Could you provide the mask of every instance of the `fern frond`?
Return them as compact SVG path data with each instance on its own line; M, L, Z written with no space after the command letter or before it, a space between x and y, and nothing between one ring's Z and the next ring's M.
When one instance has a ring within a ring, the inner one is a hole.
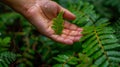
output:
M76 67L98 67L96 65L92 64L93 62L93 60L84 54L80 53L78 54L78 58L73 56L65 55L59 55L56 57L53 58L61 64L56 64L52 67L71 67L71 65L75 66ZM77 63L80 62L79 64Z
M76 57L72 56L64 55L59 55L56 57L54 57L54 59L61 63L63 63L63 65L67 64L74 65L78 63L77 61L78 61Z
M86 55L96 60L95 63L96 65L101 66L105 66L109 67L112 62L115 62L113 61L120 63L118 62L120 61L115 59L117 58L119 59L120 59L120 58L119 58L120 54L117 50L114 49L119 48L120 48L120 44L117 43L118 39L115 37L114 32L115 32L112 28L108 27L104 27L100 28L99 26L97 27L95 27L92 32L89 32L89 34L85 36L84 35L82 42L83 40L82 44L83 42L83 49L84 47L83 52L87 54ZM94 33L94 35L91 35L91 33ZM92 37L87 37L90 36ZM111 58L112 56L112 60Z
M14 61L15 61L16 57L16 54L15 54L11 52L4 52L0 54L0 66L3 67L9 67L9 64Z
M100 18L100 16L96 14L94 10L94 6L89 4L90 3L86 3L79 0L74 0L76 1L71 0L67 1L67 2L63 0L62 0L63 2L62 1L63 6L64 4L68 5L66 7L78 17L75 18L77 19L71 22L75 24L78 26L83 28L85 30L81 33L84 35L81 39L80 41L80 45L81 43L83 48L82 52L87 56L93 59L95 65L97 65L99 67L109 67L114 63L118 64L119 63L120 63L119 59L120 59L119 55L120 55L118 50L115 49L120 48L120 43L119 45L118 40L115 35L114 36L115 31L112 27L108 26L109 22L108 23L108 19L104 18ZM70 3L67 3L68 2Z
M118 40L118 43L120 43L120 34L119 36L120 32L119 29L120 31L120 19L116 22L114 22L113 27L115 29L115 33L114 33L116 36Z
M7 51L10 46L9 44L11 39L10 37L6 37L4 38L0 38L0 52Z
M94 7L88 3L84 3L83 5L83 2L79 1L78 2L76 5L73 3L77 3L70 0L68 5L73 5L70 7L69 8L73 13L77 15L77 19L74 21L72 22L79 26L84 28L83 34L85 34L80 41L82 42L83 48L83 53L84 53L88 56L94 59L96 61L94 62L97 66L101 66L99 67L104 66L109 67L111 63L115 62L110 60L112 59L109 58L113 57L114 59L112 60L116 60L119 64L119 61L114 58L120 58L115 56L114 56L107 53L107 52L111 51L115 51L117 54L118 50L117 52L116 48L120 48L119 44L120 46L120 44L117 43L118 40L115 35L114 36L115 31L112 27L108 27L108 19L104 18L99 18L99 17L95 12L93 9ZM78 7L78 3L79 5L81 7ZM112 52L111 53L112 55Z
M56 18L53 19L53 23L52 28L55 32L55 33L59 35L62 34L62 30L64 29L63 23L64 25L63 13L65 12L61 11Z

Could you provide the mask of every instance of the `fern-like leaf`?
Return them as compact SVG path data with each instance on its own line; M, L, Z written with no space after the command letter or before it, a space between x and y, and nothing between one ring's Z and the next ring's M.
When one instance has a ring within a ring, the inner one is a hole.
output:
M11 39L10 37L6 37L4 38L0 38L0 52L7 51L10 46L9 44Z
M74 2L71 0L70 0L68 6L71 6L67 8L69 8L69 10L70 10L77 16L76 20L71 23L74 23L79 26L84 28L83 35L85 36L79 41L81 41L83 48L83 54L84 52L87 56L91 57L95 62L93 63L99 67L110 67L112 63L120 63L119 59L120 59L118 52L116 49L116 48L120 48L120 44L117 43L118 40L115 35L114 36L115 30L113 28L108 26L108 19L104 18L100 18L95 12L93 9L94 7L88 3L83 3L82 1L78 1L78 0ZM115 52L115 55L112 54Z
M11 52L4 52L0 54L0 67L9 67L9 64L14 61L15 61L16 57L16 54L15 54Z
M53 19L53 23L52 28L55 32L55 33L59 35L62 34L62 30L64 29L63 22L64 24L63 13L65 12L61 11L56 18Z

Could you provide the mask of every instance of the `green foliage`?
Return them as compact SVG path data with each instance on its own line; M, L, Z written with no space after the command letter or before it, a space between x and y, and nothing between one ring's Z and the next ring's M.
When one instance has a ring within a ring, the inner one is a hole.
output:
M64 64L76 65L77 63L77 58L73 56L72 58L72 56L62 55L58 55L58 56L54 58L56 60L60 62L61 64L62 62L64 67Z
M71 7L70 8L69 6L69 11L70 9L73 13L74 11L76 15L78 15L77 19L74 21L72 22L75 23L79 26L81 26L79 25L83 26L84 30L83 33L85 36L79 41L81 41L83 46L83 50L82 52L86 54L86 55L90 57L94 60L95 60L94 64L100 67L107 67L111 66L111 63L116 62L116 63L120 63L119 61L120 57L119 59L120 54L119 56L119 51L116 50L116 48L120 48L120 44L116 42L118 41L118 40L115 35L114 36L115 30L111 27L110 27L105 23L108 23L108 20L104 18L98 18L100 17L96 15L93 9L93 6L88 4L88 3L79 2L79 6L81 7L78 7L78 5L74 5L73 7L74 2L71 1L71 2L69 0L70 4L67 4L70 6L72 2L73 3ZM114 53L116 54L113 54Z
M71 22L84 29L85 30L81 33L84 35L80 40L81 41L77 42L70 46L64 45L60 43L55 42L43 36L39 35L40 33L36 31L34 27L25 20L22 16L17 13L11 12L10 8L6 8L0 7L0 8L4 10L0 10L0 60L0 67L8 67L9 64L12 64L12 66L16 67L119 67L120 59L120 41L119 43L120 38L119 34L120 34L119 30L120 28L120 20L118 20L119 12L119 11L112 8L117 8L119 7L118 0L83 0L85 1L77 0L57 0L60 4L72 12L76 15L76 20L72 21ZM60 14L54 20L52 28L55 30L56 34L61 34L61 32L63 28L63 23L64 21L62 16L64 12L60 12ZM16 54L12 53L14 52L18 53ZM6 12L3 11L8 11Z
M65 12L61 11L56 18L53 19L53 23L52 27L55 32L55 33L59 35L62 34L62 30L64 29L63 23L64 25L63 13Z
M11 46L9 44L11 39L9 38L11 37L7 37L3 39L1 37L0 40L0 52L7 51L8 50L8 46L9 47Z
M92 29L91 32L87 32L88 35L84 36L81 41L83 41L83 53L84 53L88 56L94 59L95 61L94 63L99 66L109 67L111 63L115 62L118 63L119 63L119 58L120 54L119 56L119 51L115 50L116 48L120 48L120 44L117 43L118 40L117 39L113 33L114 33L114 30L110 27L106 27L100 26L102 27L93 27L93 31Z
M8 65L14 61L16 60L16 54L12 53L13 52L8 52L8 50L10 46L9 44L11 39L9 38L11 37L4 37L6 38L1 39L3 38L0 38L0 67L10 67Z
M9 64L14 61L16 60L16 54L15 54L11 52L4 52L0 53L0 67L9 67Z
M120 13L120 3L119 5L120 0L114 0L116 1L112 0L107 0L106 3L108 5L110 5L117 8Z
M84 0L82 1L87 1L94 5L95 6L95 10L102 16L109 18L115 19L115 20L119 18L120 16L119 17L120 11L120 3L119 5L120 0ZM114 13L115 12L117 13Z
M92 64L93 62L93 60L84 54L78 53L78 57L76 57L73 55L74 56L66 55L59 55L56 57L53 58L61 64L56 64L52 67L69 67L73 66L80 67L97 67L97 66ZM79 63L81 64L78 64Z
M93 64L93 59L90 58L84 54L79 53L78 55L81 63L75 67L98 67L98 66Z
M120 34L119 36L120 32L119 29L120 29L119 25L120 27L120 19L118 20L116 20L118 21L112 24L114 25L112 25L115 30L115 34L118 40L118 43L120 43L119 40L120 42Z

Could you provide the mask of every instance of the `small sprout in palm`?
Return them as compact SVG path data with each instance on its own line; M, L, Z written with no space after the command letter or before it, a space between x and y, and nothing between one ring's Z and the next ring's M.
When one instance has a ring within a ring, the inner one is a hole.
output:
M64 21L63 16L64 12L62 11L61 11L56 18L53 19L53 23L52 28L55 32L56 34L61 35L64 28L63 23L64 25Z

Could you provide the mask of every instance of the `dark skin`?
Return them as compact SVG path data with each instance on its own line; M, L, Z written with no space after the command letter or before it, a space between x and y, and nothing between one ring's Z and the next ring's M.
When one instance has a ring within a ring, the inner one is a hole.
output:
M66 9L60 6L60 5L53 1L49 0L28 0L30 1L26 0L3 0L0 2L2 2L6 4L12 8L16 11L23 15L26 19L36 27L41 34L46 36L54 40L55 41L65 44L71 45L72 44L75 42L79 41L79 39L80 39L82 35L81 33L83 29L76 26L77 25L72 24L67 21L66 20L74 20L76 18L75 15L70 12ZM64 16L63 14L64 19L67 19L65 20L64 25L64 29L62 34L60 35L56 35L54 31L51 27L53 22L53 18L55 18L58 14L60 11L64 11Z

